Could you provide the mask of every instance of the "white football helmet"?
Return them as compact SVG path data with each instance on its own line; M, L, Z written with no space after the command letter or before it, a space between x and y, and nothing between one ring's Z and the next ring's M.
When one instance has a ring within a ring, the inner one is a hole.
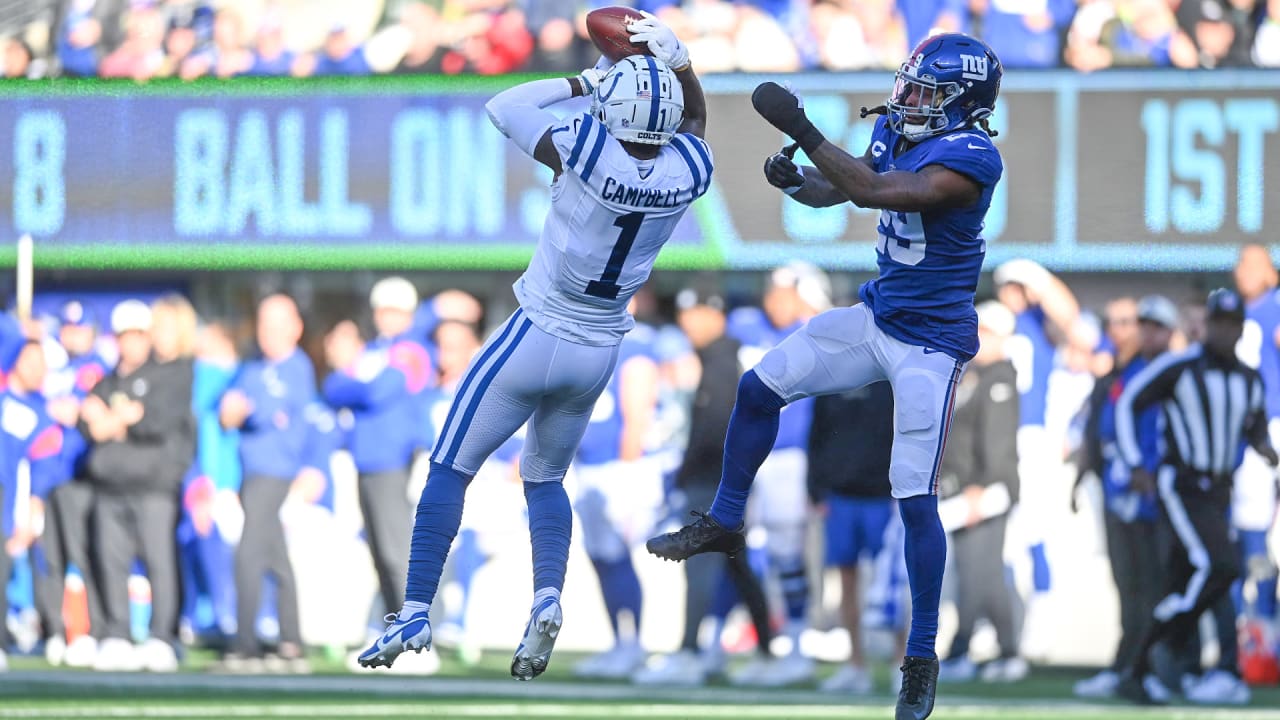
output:
M617 140L645 144L666 145L683 120L683 93L681 84L673 71L659 59L644 55L633 55L622 59L614 65L602 79L592 95L592 113Z

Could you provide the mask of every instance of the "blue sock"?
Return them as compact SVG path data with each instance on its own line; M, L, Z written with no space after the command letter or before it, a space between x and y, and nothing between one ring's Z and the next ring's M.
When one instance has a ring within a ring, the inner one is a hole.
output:
M428 480L420 496L411 542L409 566L405 597L406 601L420 602L429 605L434 599L445 560L458 530L462 516L465 492L471 478L448 466L431 462ZM397 608L387 608L387 612L396 612Z
M1035 592L1049 592L1051 585L1051 575L1043 541L1039 542L1030 547L1033 567L1033 587Z
M756 472L772 450L778 431L780 411L787 403L763 383L752 369L743 375L738 385L737 398L730 420L725 442L722 477L710 514L713 520L724 528L737 529L742 525L747 500Z
M899 501L900 514L905 527L905 557L912 598L912 616L907 645L906 656L936 658L936 643L940 598L946 559L946 537L938 515L936 495L919 495Z
M809 598L809 589L803 556L775 558L775 566L778 572L781 588L786 609L786 616L789 621L806 621Z
M726 568L719 573L720 579L707 611L707 615L716 619L723 623L731 612L742 600L736 584Z
M532 550L534 585L535 592L547 588L552 588L558 592L563 590L571 536L572 516L570 503L562 482L524 482L524 489L528 510Z
M626 610L632 614L636 634L638 637L642 602L642 591L638 577L629 555L624 554L621 559L612 561L592 559L600 582L602 593L615 635L620 641L619 630L621 613Z

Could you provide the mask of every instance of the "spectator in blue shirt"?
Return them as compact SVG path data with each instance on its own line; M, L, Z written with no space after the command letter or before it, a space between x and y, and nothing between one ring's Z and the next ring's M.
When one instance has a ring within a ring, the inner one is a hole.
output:
M365 56L364 47L354 42L351 37L349 29L344 25L338 25L332 28L325 41L322 51L316 58L313 74L317 76L332 75L367 75L373 72Z
M1046 68L1059 66L1062 54L1061 39L1075 14L1076 0L1008 0L992 2L985 0L975 4L982 9L970 11L969 32L988 41L1005 66L1011 68Z
M276 580L280 636L279 654L288 661L303 663L295 579L278 513L303 463L309 432L303 413L315 397L315 372L309 359L298 347L304 325L293 300L279 293L263 299L257 311L257 340L261 355L244 363L221 403L220 415L223 426L241 430L241 455L244 477L240 495L245 515L244 529L236 556L236 581L238 601L237 637L227 663L261 656L262 649L255 632L255 621L261 599L263 576L270 571Z
M108 363L95 351L96 319L91 310L76 300L64 304L60 314L59 342L69 357L64 367L50 373L45 382L48 413L62 428L61 480L49 489L45 499L45 529L40 542L44 557L44 572L40 574L39 595L42 627L46 644L46 658L56 665L62 662L74 667L85 667L92 664L96 651L96 642L91 634L81 635L67 647L62 612L65 575L73 565L84 580L90 626L102 624L102 612L90 561L90 515L93 504L93 488L86 480L85 462L90 444L77 427L81 406L95 386L110 370Z
M252 63L246 74L253 76L288 76L292 71L296 55L285 47L282 20L276 13L270 13L264 19L258 30L256 45L252 53Z
M323 383L323 396L333 409L349 408L355 418L349 445L359 475L358 492L366 533L378 575L383 601L389 610L402 607L414 508L407 494L410 467L417 451L426 450L422 428L427 421L427 391L436 381L429 353L414 334L414 314L418 306L418 292L408 280L394 276L375 283L370 298L378 337L364 348L352 323L341 323L326 339L327 362L334 370Z
M99 61L98 48L103 29L100 21L93 16L95 0L76 0L70 5L59 30L57 41L57 50L63 76L72 77L92 77L96 75Z
M194 367L193 405L197 426L197 451L195 467L184 484L183 497L184 518L178 532L182 547L184 592L182 616L198 636L214 635L215 640L229 637L235 633L235 592L233 570L234 547L228 541L217 511L219 494L238 493L241 482L238 430L223 428L220 419L220 402L236 376L239 361L234 342L225 326L217 321L203 326L199 332Z
M44 398L40 391L43 385L46 369L43 351L39 341L32 340L20 347L18 353L3 359L10 383L0 399L0 493L3 497L0 532L5 544L0 550L0 577L7 583L12 567L12 558L23 555L35 540L44 515L44 500L53 486L62 481L63 465L60 460L62 429L46 412ZM29 514L15 518L15 511L20 497L19 476L24 465L29 469ZM0 628L0 668L5 666L4 648L8 645L7 630ZM0 619L8 616L7 594L0 592Z

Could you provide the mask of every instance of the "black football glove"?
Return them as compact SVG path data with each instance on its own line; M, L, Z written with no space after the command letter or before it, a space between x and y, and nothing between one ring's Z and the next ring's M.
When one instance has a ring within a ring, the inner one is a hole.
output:
M768 182L775 187L785 190L800 187L804 182L804 177L792 159L798 144L792 144L775 154L767 158L764 167L765 176Z
M752 103L757 112L772 125L793 138L806 153L812 153L825 141L824 137L809 120L804 112L802 100L794 94L776 83L770 81L760 84L752 94Z

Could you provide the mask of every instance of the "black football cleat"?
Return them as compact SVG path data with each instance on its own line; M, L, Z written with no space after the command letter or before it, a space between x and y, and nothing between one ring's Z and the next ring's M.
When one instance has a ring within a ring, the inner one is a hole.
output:
M939 661L935 658L929 658L906 656L900 669L904 675L896 707L895 720L924 720L930 716L934 707L939 669Z
M745 548L745 538L740 528L736 530L728 530L717 523L706 513L692 511L697 520L677 531L649 539L645 546L650 553L667 560L681 561L698 554L710 552L722 552L732 557Z

